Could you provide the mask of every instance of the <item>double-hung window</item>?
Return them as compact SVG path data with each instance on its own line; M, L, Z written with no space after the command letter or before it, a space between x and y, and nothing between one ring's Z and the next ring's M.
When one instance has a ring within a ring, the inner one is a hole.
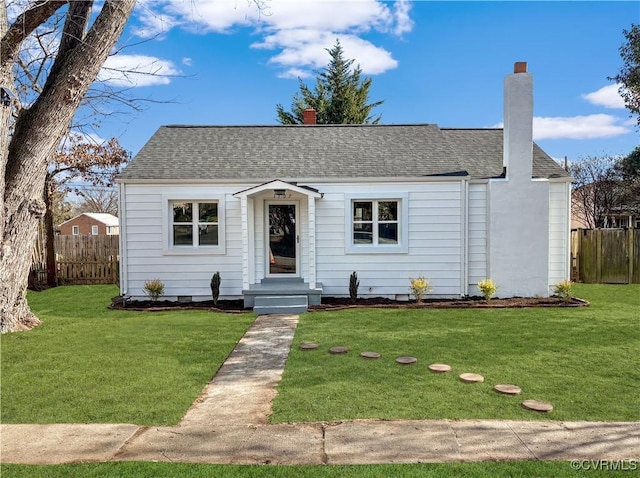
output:
M347 212L345 220L346 234L345 252L350 253L408 253L407 233L408 209L408 196L405 192L376 198L362 194L348 194L345 198L345 211Z
M353 216L353 244L367 244L371 245L392 244L398 244L399 234L398 226L399 222L398 209L399 201L393 200L387 200L355 201L352 202Z
M163 250L163 255L217 255L226 253L225 218L225 194L220 194L208 188L195 186L189 190L175 191L171 190L162 194L163 208L162 216Z
M201 202L191 201L171 201L171 211L172 215L171 232L171 246L176 247L186 246L187 247L218 246L220 241L219 233L220 231L219 225L218 202L214 201L205 201Z

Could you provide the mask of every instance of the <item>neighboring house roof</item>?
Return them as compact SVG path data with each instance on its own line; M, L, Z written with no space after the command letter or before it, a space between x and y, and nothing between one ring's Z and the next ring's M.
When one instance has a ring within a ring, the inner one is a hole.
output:
M76 216L60 224L60 226L73 221L82 216L87 216L110 227L113 226L119 226L119 219L115 216L111 214L105 213L83 213Z
M441 128L434 124L416 125L324 125L300 126L161 126L120 176L118 180L241 180L266 181L276 178L286 179L394 177L417 177L468 173L473 178L499 177L503 170L503 129L463 129ZM534 143L533 177L570 176Z

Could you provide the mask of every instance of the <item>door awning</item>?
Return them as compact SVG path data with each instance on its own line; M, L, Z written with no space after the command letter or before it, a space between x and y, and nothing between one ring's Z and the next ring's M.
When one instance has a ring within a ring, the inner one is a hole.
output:
M317 189L306 186L302 186L277 179L234 193L233 196L238 197L251 197L265 191L274 191L279 190L290 191L315 198L321 198L324 196Z

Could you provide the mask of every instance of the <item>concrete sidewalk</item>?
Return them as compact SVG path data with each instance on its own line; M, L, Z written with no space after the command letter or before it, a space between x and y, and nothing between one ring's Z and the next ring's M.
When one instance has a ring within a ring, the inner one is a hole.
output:
M181 427L140 427L133 425L1 425L2 451L1 461L5 463L48 464L101 461L156 461L231 464L344 464L482 461L509 460L640 460L640 427L639 423L496 421L492 420L436 421L407 420L391 421L365 421L334 423L313 423L268 425Z
M459 421L443 420L358 420L328 423L310 423L267 425L272 402L286 362L297 323L298 316L262 316L257 318L216 375L178 425L173 427L143 427L127 424L100 424L0 425L1 463L44 464L105 461L160 461L229 464L350 464L439 462L508 460L640 460L640 422L609 423L587 422L466 420Z

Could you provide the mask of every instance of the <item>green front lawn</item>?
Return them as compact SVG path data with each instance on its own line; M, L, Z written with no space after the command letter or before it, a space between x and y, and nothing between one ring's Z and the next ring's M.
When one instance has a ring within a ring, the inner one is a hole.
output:
M1 335L1 408L0 419L2 423L129 423L141 425L172 425L178 422L216 372L254 319L254 314L226 314L203 311L135 312L107 310L110 298L118 294L115 286L70 286L29 294L28 299L33 311L43 320L43 324L28 332Z
M301 318L271 419L272 423L367 418L463 418L591 420L638 420L637 401L640 391L640 286L578 285L575 293L593 303L589 308L433 310L362 309L305 314ZM113 286L75 286L28 294L31 305L45 323L29 332L1 335L1 422L8 423L133 423L141 425L176 425L253 321L253 314L223 314L200 311L181 311L146 313L107 310L106 306L117 291ZM548 416L526 411L519 406L524 398L550 401L556 409ZM524 389L520 397L500 396L491 390L496 383L515 383ZM484 374L485 384L463 384L456 378L462 371ZM427 365L435 362L452 364L454 373L437 375L427 371ZM399 354L418 357L418 365L400 366L394 362ZM335 344L350 347L348 355L329 355L326 350ZM307 341L318 342L320 350L305 352L298 350L298 344ZM366 349L382 353L379 360L364 360L357 355Z
M493 309L447 309L354 309L335 312L310 313L302 316L273 409L272 422L327 421L362 418L401 419L476 419L634 421L639 419L640 369L640 286L575 285L575 295L591 301L589 308ZM551 402L555 408L551 414L540 414L524 410L519 404L528 398ZM514 397L496 394L491 388L498 383L516 384L523 389L522 395ZM457 376L465 372L480 373L486 380L480 384L463 384ZM433 374L426 369L430 363L446 363L454 367L451 374ZM395 357L408 354L419 359L417 365L402 366L395 363ZM379 360L366 360L359 357L361 351L375 351L383 354ZM327 350L336 345L346 346L351 350L345 355L330 355ZM316 342L320 349L313 351L299 351L298 346L304 342Z

